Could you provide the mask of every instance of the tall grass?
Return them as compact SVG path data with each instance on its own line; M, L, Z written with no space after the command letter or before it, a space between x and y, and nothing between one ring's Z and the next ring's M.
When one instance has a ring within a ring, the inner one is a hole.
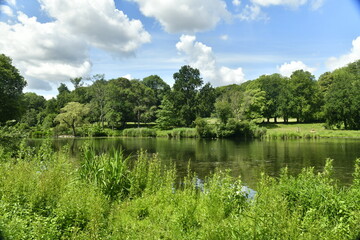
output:
M180 183L176 182L176 172L174 166L164 167L156 155L150 155L145 152L139 152L135 156L127 157L120 151L98 155L89 147L84 148L81 162L72 162L67 148L55 154L48 145L44 145L41 150L36 151L25 146L20 146L20 153L9 155L0 151L0 237L4 239L358 239L360 234L360 159L355 161L354 183L348 187L340 187L332 177L332 161L328 159L323 171L315 172L313 168L306 168L297 176L290 175L286 168L282 170L281 177L275 178L263 174L257 187L257 192L254 198L249 198L240 178L231 177L228 171L216 171L208 176L199 187L198 180L191 171Z
M128 137L156 137L156 130L148 128L126 128L128 129L124 129L122 135Z

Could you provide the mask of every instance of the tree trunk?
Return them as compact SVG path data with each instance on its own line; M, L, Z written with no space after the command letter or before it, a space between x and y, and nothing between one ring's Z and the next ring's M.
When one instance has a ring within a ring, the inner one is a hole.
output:
M274 122L277 123L277 117L274 117Z
M72 128L74 138L76 136L75 125L74 124L71 126Z

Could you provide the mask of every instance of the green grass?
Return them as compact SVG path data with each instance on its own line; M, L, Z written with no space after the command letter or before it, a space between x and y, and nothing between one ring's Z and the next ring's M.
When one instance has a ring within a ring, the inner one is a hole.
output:
M318 173L312 168L306 168L297 176L288 175L287 169L283 169L281 176L277 179L264 175L260 178L255 197L250 199L239 178L234 178L226 171L216 171L201 182L190 172L180 183L176 181L176 172L173 166L163 166L156 155L149 156L146 152L140 152L136 155L128 157L117 151L98 155L89 147L84 148L82 162L72 162L68 146L58 153L53 152L46 142L39 151L21 145L19 153L0 156L0 237L4 239L336 239L358 239L360 234L360 159L356 160L354 182L350 187L339 187L332 177L332 161L328 159L322 172Z
M330 130L325 128L323 123L311 123L307 124L303 123L300 124L296 123L283 124L283 123L271 123L267 124L262 125L267 128L267 132L264 138L275 139L282 139L305 138L360 138L360 131L352 130Z

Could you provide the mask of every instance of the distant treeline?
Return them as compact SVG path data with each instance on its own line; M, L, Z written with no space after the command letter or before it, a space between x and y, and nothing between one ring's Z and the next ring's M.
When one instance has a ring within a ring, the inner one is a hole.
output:
M215 88L209 83L204 84L199 71L189 66L184 66L173 75L175 82L172 87L157 75L151 75L141 80L120 78L106 80L104 75L95 75L85 81L81 78L70 79L75 89L71 91L63 82L58 89L58 95L54 98L48 100L34 93L23 93L23 88L27 84L16 68L12 66L11 59L0 54L0 122L4 123L9 120L16 120L25 127L35 127L43 129L57 128L70 131L75 135L75 128L85 122L93 124L97 123L100 128L124 129L127 122L133 122L138 126L151 123L160 129L170 129L176 127L194 127L197 118L217 118L216 123L226 125L229 120L237 122L253 122L258 123L272 119L276 122L280 117L285 123L291 118L296 118L298 122L325 122L328 128L349 129L360 129L360 60L332 72L327 72L321 75L318 80L309 72L302 70L297 70L288 78L279 74L263 75L256 79L238 85L234 84Z

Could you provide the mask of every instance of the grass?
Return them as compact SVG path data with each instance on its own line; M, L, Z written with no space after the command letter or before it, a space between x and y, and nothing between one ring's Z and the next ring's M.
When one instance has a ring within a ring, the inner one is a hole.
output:
M360 138L360 131L352 130L330 130L325 128L323 123L300 123L302 124L294 123L285 124L279 123L267 123L262 125L267 128L267 132L264 138L273 139L283 139L306 138Z
M118 151L98 155L89 147L84 147L82 162L75 162L71 160L68 146L58 153L53 152L46 142L39 151L22 145L18 153L0 156L0 239L359 239L360 233L360 159L356 160L353 184L347 188L339 187L332 177L332 160L327 160L324 170L318 173L312 168L306 168L297 176L291 176L284 168L280 177L276 179L263 174L257 187L257 192L253 199L248 198L248 192L244 190L240 177L231 177L228 171L216 171L200 182L191 171L180 183L176 181L176 172L173 166L163 166L157 156L141 152L134 156L127 157Z

